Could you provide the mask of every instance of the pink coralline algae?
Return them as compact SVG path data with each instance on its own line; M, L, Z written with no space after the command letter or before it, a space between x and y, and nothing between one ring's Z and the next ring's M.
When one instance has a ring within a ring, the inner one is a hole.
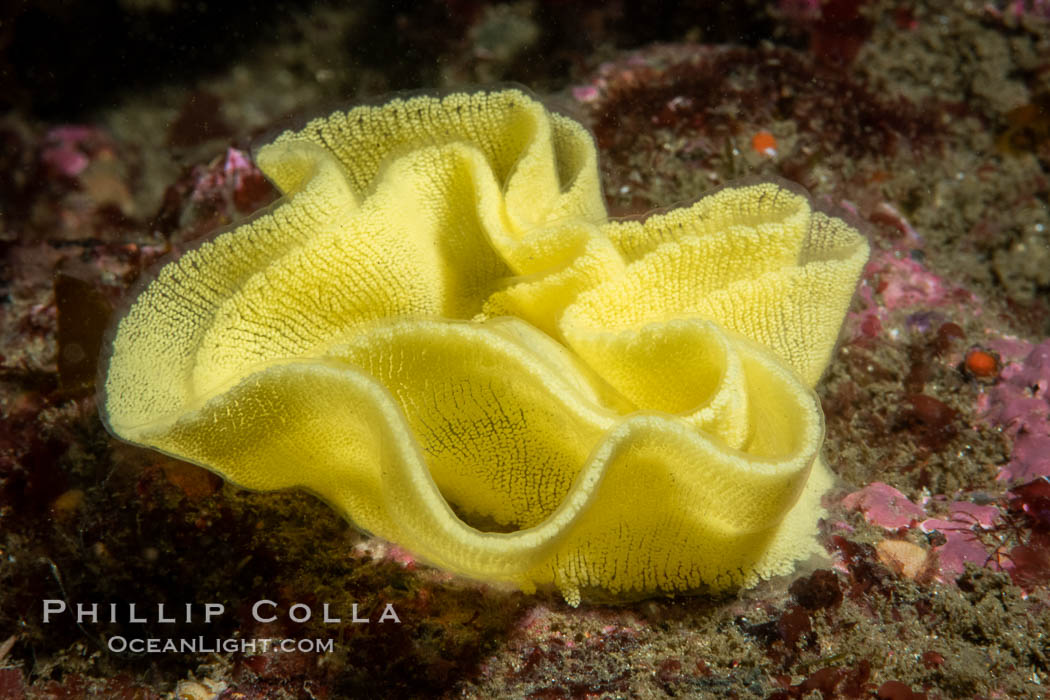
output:
M876 254L866 266L858 293L862 306L860 312L850 313L852 327L856 328L858 337L875 337L881 333L884 325L894 311L919 308L925 316L937 313L929 309L974 301L973 295L964 289L950 285L915 258L907 245L917 242L917 236L913 240L913 229L897 214L894 219L907 238L906 244Z
M987 421L1003 428L1006 434L1015 439L1010 462L1001 469L998 478L1005 481L1026 482L1042 476L1050 476L1050 338L1032 348L1022 360L1008 363L1001 371L1001 379L979 404Z
M207 164L196 165L166 190L162 206L154 221L154 227L166 234L176 234L182 240L192 240L229 223L239 216L254 211L267 204L277 196L277 192L243 151L231 147Z
M18 192L4 213L25 225L26 238L68 241L110 237L133 226L137 216L133 177L135 163L109 133L97 126L69 124L49 128L37 142L29 141L18 147L32 154L32 162L27 157L16 170L23 175L16 178Z
M941 579L954 579L963 573L967 562L983 567L989 565L996 569L1000 568L994 560L994 554L978 536L978 530L993 530L1001 520L1001 511L995 506L984 506L966 502L955 502L950 505L948 519L931 518L922 522L920 526L923 532L931 533L936 531L943 536L944 542L933 548L938 557Z
M600 96L600 91L596 86L590 85L585 85L581 86L572 87L572 96L578 101L584 103L589 103L598 100Z
M890 530L895 530L911 526L913 522L926 516L923 508L913 503L900 491L882 482L873 482L859 491L847 495L841 503L847 508L861 510L868 522Z
M862 511L868 522L895 533L896 537L916 527L930 537L932 558L928 556L921 567L942 583L956 582L969 564L1007 573L1025 594L1046 583L1050 574L1050 479L1042 477L1010 490L1008 505L983 505L967 501L954 501L947 504L947 515L927 518L926 508L943 501L943 497L933 498L920 507L898 490L881 482L875 482L845 497L842 502L843 507ZM882 552L884 543L908 546L918 550L917 545L891 539L883 541L877 549ZM847 560L837 566L846 572L852 564ZM908 575L904 570L899 572L912 578L930 575L925 573Z
M376 561L381 561L385 560L393 562L411 571L417 569L417 560L411 553L396 545L373 539L362 541L353 548L355 556L366 557Z
M53 128L46 134L40 155L41 161L51 174L72 179L81 174L89 165L93 156L100 150L108 147L109 139L100 131L92 127L79 125L66 125Z
M931 548L937 557L936 578L942 582L953 581L964 572L966 563L1013 573L1014 565L1010 558L1013 552L1007 554L997 550L995 533L1004 524L1003 512L995 505L981 505L966 501L954 501L949 504L946 517L927 518L925 508L912 502L900 491L884 483L876 482L846 496L841 503L847 508L861 510L868 522L891 531L899 531L917 526L922 532L935 536L935 545Z
M984 505L966 501L948 502L946 515L926 518L926 508L945 503L943 495L924 502L924 506L916 505L901 492L883 483L875 482L845 497L841 504L847 508L862 510L867 521L895 533L875 547L879 552L892 554L903 547L920 548L907 540L894 540L915 527L929 536L932 547L919 572L909 575L905 569L897 573L920 579L931 574L942 583L957 582L965 572L967 564L1007 573L1025 595L1050 580L1050 477L1041 477L1008 491L1006 503ZM847 572L854 563L848 558L836 567ZM845 539L835 536L840 548ZM882 545L900 545L892 548Z
M891 310L921 306L938 306L947 302L948 291L940 277L928 271L926 267L909 257L897 257L895 253L878 257L870 264L878 278L876 290L881 296L885 308Z
M253 206L260 194L265 195L269 189L261 172L252 162L246 153L234 148L228 148L222 161L199 169L198 174L191 197L194 202L201 202L217 197L228 198L237 210L244 211Z

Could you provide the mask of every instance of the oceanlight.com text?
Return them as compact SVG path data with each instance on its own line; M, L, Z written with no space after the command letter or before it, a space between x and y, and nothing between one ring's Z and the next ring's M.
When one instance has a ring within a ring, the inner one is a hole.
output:
M121 636L112 636L107 639L107 646L111 652L140 654L149 653L241 653L253 655L273 652L282 653L331 653L334 649L334 640L310 638L297 639L265 638L244 639L240 638L210 638L202 636L183 638L128 638Z

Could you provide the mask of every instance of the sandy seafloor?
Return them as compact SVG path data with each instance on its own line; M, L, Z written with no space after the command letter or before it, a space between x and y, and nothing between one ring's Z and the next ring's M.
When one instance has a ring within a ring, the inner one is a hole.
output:
M1039 0L647 2L414 2L259 4L126 0L119 2L7 4L0 25L0 698L685 697L1042 698L1050 678L1050 222L1050 4ZM791 576L716 599L686 596L570 609L554 591L529 596L454 578L416 562L404 551L361 535L319 501L302 493L245 493L200 468L116 441L99 422L92 385L103 329L122 294L152 262L250 214L276 196L248 159L252 148L278 129L393 90L465 87L514 80L582 121L596 133L606 201L616 216L694 200L706 190L746 174L775 174L802 183L822 202L856 212L873 250L820 393L827 419L826 459L841 482L827 497L821 540L829 555ZM106 638L117 637L253 636L334 639L332 653L119 654L107 650ZM41 605L45 601L225 604L227 613L213 623L75 624L68 615L44 625ZM340 624L253 623L248 606L261 598L344 610ZM394 605L401 624L375 622L385 604ZM773 152L753 147L764 130L776 139ZM354 603L373 624L353 624L346 613Z

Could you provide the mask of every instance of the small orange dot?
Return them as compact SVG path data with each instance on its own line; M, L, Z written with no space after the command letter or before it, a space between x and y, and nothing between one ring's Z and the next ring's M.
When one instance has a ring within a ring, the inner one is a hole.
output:
M769 156L775 156L777 151L777 142L773 134L768 131L763 130L756 133L752 138L751 143L753 150L761 154Z
M995 375L998 371L998 363L996 357L990 353L979 349L975 348L968 351L965 361L966 369L976 376L983 377L990 377Z

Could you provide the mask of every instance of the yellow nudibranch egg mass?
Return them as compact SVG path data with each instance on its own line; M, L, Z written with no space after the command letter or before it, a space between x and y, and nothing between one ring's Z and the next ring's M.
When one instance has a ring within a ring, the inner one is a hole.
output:
M820 457L824 419L813 388L828 362L869 246L847 222L816 210L797 188L766 181L727 186L687 206L637 222L610 222L601 196L594 140L582 126L515 89L403 98L339 112L282 135L257 152L258 165L285 195L275 207L166 264L133 302L113 333L100 399L108 429L121 438L205 466L234 483L257 491L300 487L319 495L359 528L402 546L436 567L477 579L512 583L527 591L554 584L573 605L583 597L635 597L664 593L725 590L789 571L817 550L817 523L831 476Z

